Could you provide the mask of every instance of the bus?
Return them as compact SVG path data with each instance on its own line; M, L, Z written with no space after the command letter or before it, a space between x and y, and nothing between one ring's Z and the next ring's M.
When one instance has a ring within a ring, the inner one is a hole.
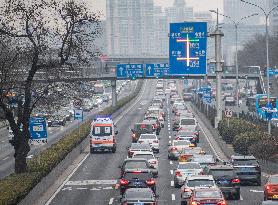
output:
M266 116L265 112L262 108L266 107L268 102L267 95L265 94L257 94L256 97L256 110L258 115L262 118L266 120ZM272 108L276 108L277 110L277 98L275 97L270 97L270 102L272 106ZM273 118L278 118L278 113L273 113Z

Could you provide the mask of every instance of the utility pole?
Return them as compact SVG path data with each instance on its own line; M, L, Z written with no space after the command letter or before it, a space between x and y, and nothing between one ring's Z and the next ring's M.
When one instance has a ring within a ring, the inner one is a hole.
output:
M218 126L218 124L222 119L222 113L221 90L221 85L222 71L223 73L221 62L222 58L221 45L221 39L224 35L222 31L219 28L219 21L218 8L217 10L217 24L215 32L210 34L210 36L215 38L215 53L216 71L215 69L216 77L216 109L217 113L215 119L215 128L219 127Z

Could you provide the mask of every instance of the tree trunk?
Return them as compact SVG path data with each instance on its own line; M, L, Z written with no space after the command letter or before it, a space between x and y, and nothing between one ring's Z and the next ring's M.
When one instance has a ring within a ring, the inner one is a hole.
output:
M18 143L18 147L15 150L15 156L14 154L15 160L15 173L18 174L27 172L28 170L26 159L27 155L30 150L30 147L28 143L28 137L27 137L23 135L21 137L24 139L20 140L20 143Z

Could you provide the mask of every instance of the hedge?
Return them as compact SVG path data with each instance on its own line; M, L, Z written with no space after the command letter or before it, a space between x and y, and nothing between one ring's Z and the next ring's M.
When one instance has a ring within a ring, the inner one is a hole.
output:
M11 205L16 204L22 200L41 180L41 179L47 175L76 147L88 136L90 129L90 119L80 126L80 130L76 129L70 133L66 135L56 143L41 152L28 161L28 172L23 174L12 174L0 180L0 205ZM137 96L141 89L143 81L139 81L135 90L135 92L126 97L125 97L118 101L116 107L111 106L106 108L98 114L111 114L125 105L130 101Z

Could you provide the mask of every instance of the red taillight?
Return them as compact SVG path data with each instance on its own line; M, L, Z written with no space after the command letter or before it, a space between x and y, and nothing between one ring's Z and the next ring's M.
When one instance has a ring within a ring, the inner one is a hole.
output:
M237 179L232 179L232 183L240 183L240 179L236 178Z
M142 173L142 171L134 171L131 173Z
M151 161L150 164L157 164L157 161Z
M200 173L200 175L204 175L205 174L202 170Z
M175 140L180 140L180 137L176 137Z
M154 179L150 179L146 181L147 185L154 185L155 184L155 180Z
M185 188L184 187L183 192L192 192L192 190L187 188Z
M177 176L181 177L182 176L180 171L176 171L175 174Z
M198 132L194 132L195 136L196 135L200 134Z
M126 185L130 182L128 180L124 179L120 179L120 185Z
M113 144L117 143L116 142L115 135L113 138Z
M226 201L220 201L222 202L218 202L217 205L227 205Z
M270 191L271 190L271 186L269 185L267 185L266 188L267 191Z
M135 134L132 134L132 138L135 138Z
M176 151L178 149L176 147L172 147L171 150L172 151Z

